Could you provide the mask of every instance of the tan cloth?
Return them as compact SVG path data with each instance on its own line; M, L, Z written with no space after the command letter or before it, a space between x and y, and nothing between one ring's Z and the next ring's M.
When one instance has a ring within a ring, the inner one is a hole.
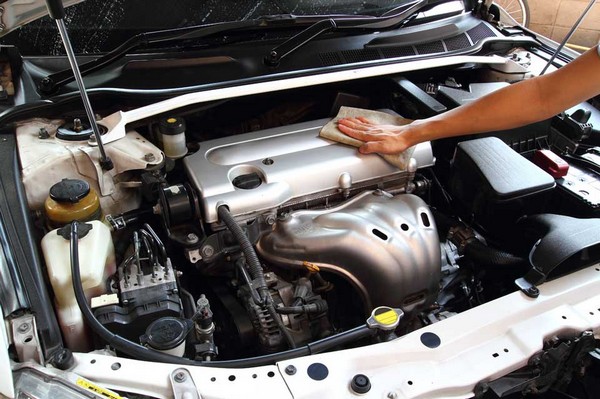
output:
M351 107L342 106L337 116L325 125L321 130L319 134L321 137L356 147L360 147L364 142L360 140L352 138L339 131L336 122L340 119L350 117L365 117L370 121L377 124L384 124L403 125L412 122L411 120L383 112ZM402 170L406 170L410 159L414 151L414 147L411 147L404 152L397 154L380 154L386 161Z

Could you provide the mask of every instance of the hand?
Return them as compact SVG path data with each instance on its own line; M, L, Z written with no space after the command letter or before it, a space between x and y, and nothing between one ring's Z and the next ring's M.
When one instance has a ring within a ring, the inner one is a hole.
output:
M359 148L359 152L366 154L373 153L392 154L396 154L401 152L413 145L408 139L408 135L409 125L400 126L394 125L390 125L376 124L363 117L356 118L343 118L338 121L338 129L343 133L353 138L363 141L365 143Z

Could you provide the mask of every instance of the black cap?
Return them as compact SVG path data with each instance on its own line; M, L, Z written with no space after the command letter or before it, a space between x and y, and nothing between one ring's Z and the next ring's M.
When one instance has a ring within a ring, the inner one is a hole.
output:
M355 392L359 394L364 394L368 392L371 388L371 384L369 378L366 376L362 374L358 374L353 377L353 378L351 382L351 389Z
M186 128L185 121L183 118L175 117L163 118L159 123L159 129L162 134L167 135L175 135L180 134L185 132Z
M90 186L86 181L77 179L66 179L66 178L51 187L49 192L50 198L58 202L63 202L76 203L82 199L90 193Z
M141 343L145 344L156 350L170 350L180 345L185 339L191 327L185 320L173 317L163 317L151 323L146 330L146 333L140 337Z

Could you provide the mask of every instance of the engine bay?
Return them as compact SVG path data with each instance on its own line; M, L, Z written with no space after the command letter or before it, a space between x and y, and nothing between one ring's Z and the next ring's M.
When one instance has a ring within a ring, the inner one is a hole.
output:
M600 116L591 105L512 131L417 144L406 170L396 168L377 155L359 154L356 149L319 137L319 131L344 105L374 109L417 120L446 110L528 76L532 55L520 48L506 55L523 73L507 74L489 66L463 65L260 94L181 108L129 125L125 136L105 146L115 165L110 172L103 171L86 117L76 112L21 121L16 131L22 178L28 204L34 218L61 332L70 351L88 352L105 348L107 343L83 315L71 284L73 220L81 221L77 228L82 287L96 321L110 333L153 351L196 361L214 363L277 355L312 345L315 352L383 342L439 321L519 289L534 298L537 284L587 265L596 245L594 239L569 238L581 229L581 220L596 216L600 204L595 122ZM353 331L372 317L372 333L349 338ZM592 218L585 225L589 238L600 232L600 226ZM391 327L387 325L381 313L392 317ZM118 355L136 356L115 347Z

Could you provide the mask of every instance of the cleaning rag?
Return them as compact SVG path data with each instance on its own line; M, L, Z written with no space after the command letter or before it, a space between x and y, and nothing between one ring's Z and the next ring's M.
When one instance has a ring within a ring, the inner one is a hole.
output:
M336 117L326 124L321 130L319 135L324 138L356 147L360 147L364 142L346 135L339 130L337 122L341 119L346 118L350 118L363 117L376 124L382 124L403 125L412 122L411 120L395 115L379 111L350 107L342 106L339 111ZM377 154L383 157L386 161L402 170L406 170L410 159L414 151L414 146L398 154Z

